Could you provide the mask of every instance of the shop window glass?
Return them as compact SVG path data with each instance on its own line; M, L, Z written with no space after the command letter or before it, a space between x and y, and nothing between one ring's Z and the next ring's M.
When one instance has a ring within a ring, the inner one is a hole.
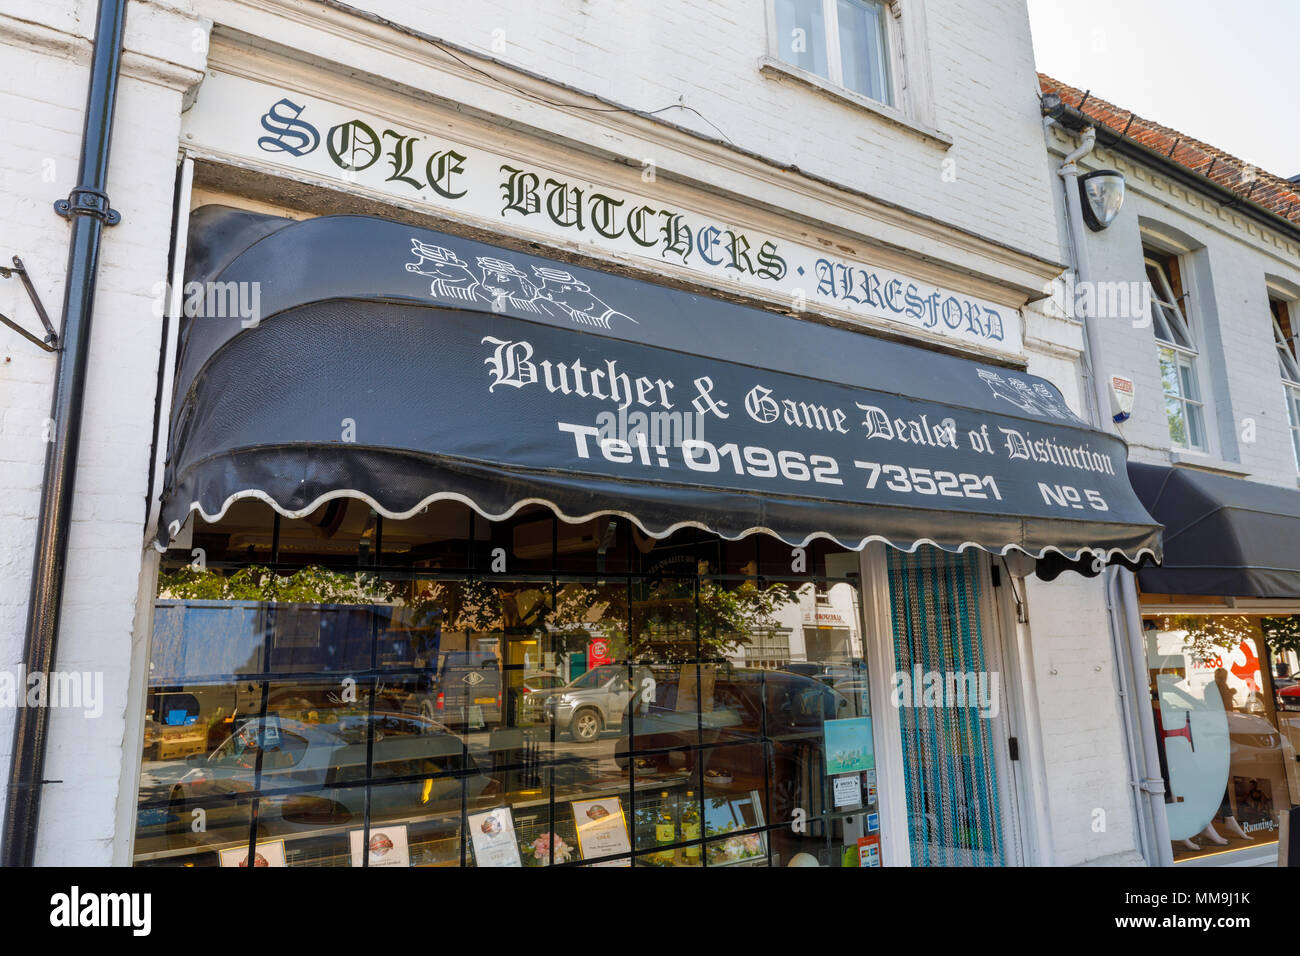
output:
M193 534L210 545L205 562L165 558L158 584L136 839L138 865L241 865L254 844L254 866L755 865L879 863L875 786L859 768L838 768L860 784L833 796L825 740L841 722L869 714L853 561L833 547L810 548L800 572L778 582L759 575L759 542L732 543L690 529L662 541L639 537L621 518L603 522L603 532L561 547L553 519L530 512L494 525L459 506L430 508L403 523L344 508L335 536L352 527L353 552L330 555L304 530L256 509L242 511L235 525L197 523ZM490 572L496 549L504 549L507 572ZM747 667L754 644L762 645L763 667ZM857 727L855 739L870 751L870 728ZM790 548L782 544L782 569L790 571ZM549 523L550 536L526 526Z
M1275 620L1233 616L1182 616L1148 619L1145 627L1151 698L1166 792L1166 810L1175 862L1257 851L1277 844L1281 813L1300 801L1300 785L1295 768L1300 725L1291 708L1292 668L1296 654L1285 646L1271 648L1264 632L1280 626L1290 632L1289 619Z

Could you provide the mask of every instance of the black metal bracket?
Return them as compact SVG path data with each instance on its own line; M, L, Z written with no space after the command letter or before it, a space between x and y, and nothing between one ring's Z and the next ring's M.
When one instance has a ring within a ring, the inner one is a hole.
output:
M20 326L8 317L0 313L0 322L7 326L46 352L60 351L59 338L48 316L46 309L33 285L22 261L18 256L12 256L13 267L0 267L0 277L8 278L17 273L46 331L46 335L43 341L30 332Z
M111 208L107 194L99 190L86 187L77 187L71 190L68 198L59 200L54 203L55 212L62 217L69 219L74 215L88 215L100 219L105 225L114 226L121 222L120 214Z

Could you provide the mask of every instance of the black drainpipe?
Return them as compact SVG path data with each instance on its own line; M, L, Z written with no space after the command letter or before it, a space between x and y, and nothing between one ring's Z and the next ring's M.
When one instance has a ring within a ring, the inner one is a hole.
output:
M60 342L50 416L53 423L45 464L24 647L24 674L49 673L54 663L78 449L101 234L105 225L115 225L121 218L110 207L105 190L127 0L100 0L94 39L78 181L68 198L55 203L56 212L72 221ZM4 819L3 866L31 866L34 861L47 737L49 707L17 707Z

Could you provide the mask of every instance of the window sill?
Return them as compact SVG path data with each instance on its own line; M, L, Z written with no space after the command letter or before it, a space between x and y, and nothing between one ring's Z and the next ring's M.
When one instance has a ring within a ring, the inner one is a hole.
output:
M954 141L951 136L932 127L912 121L896 109L844 88L836 86L824 78L769 55L758 58L759 71L768 77L793 79L831 98L856 108L903 129L917 136L931 145L947 150L952 147Z
M1210 472L1238 477L1247 477L1252 473L1238 463L1229 462L1206 453L1174 448L1170 450L1171 460L1173 464Z

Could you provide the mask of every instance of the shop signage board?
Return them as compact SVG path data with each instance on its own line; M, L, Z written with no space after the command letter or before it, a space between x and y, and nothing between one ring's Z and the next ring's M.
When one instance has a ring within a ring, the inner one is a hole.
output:
M190 321L183 335L162 532L174 533L194 504L214 518L234 495L257 493L292 515L342 491L366 496L388 517L410 514L440 497L472 501L485 516L505 516L527 501L546 503L568 520L625 513L656 537L693 523L728 538L763 529L797 545L823 534L853 549L880 539L908 548L923 540L945 547L1056 549L1071 557L1158 547L1158 531L1128 485L1123 441L1091 429L1071 412L1054 386L1033 376L380 219L345 215L295 222L215 209L213 229L251 243L243 256L215 251L221 265L202 287L261 283L262 318L252 325L232 316ZM312 372L285 377L286 363Z
M841 611L818 607L814 610L806 610L802 612L802 625L820 628L846 628L850 626L848 618Z
M566 245L576 244L593 255L614 254L653 268L667 263L697 274L701 281L784 300L795 310L828 306L859 317L1018 357L1022 350L1020 315L1014 309L861 260L828 253L825 248L769 235L665 201L645 160L641 187L635 192L590 180L558 166L543 167L526 156L484 149L316 96L216 71L205 78L195 106L184 115L185 143L213 153L277 166L349 189L362 188L508 232L523 229Z

